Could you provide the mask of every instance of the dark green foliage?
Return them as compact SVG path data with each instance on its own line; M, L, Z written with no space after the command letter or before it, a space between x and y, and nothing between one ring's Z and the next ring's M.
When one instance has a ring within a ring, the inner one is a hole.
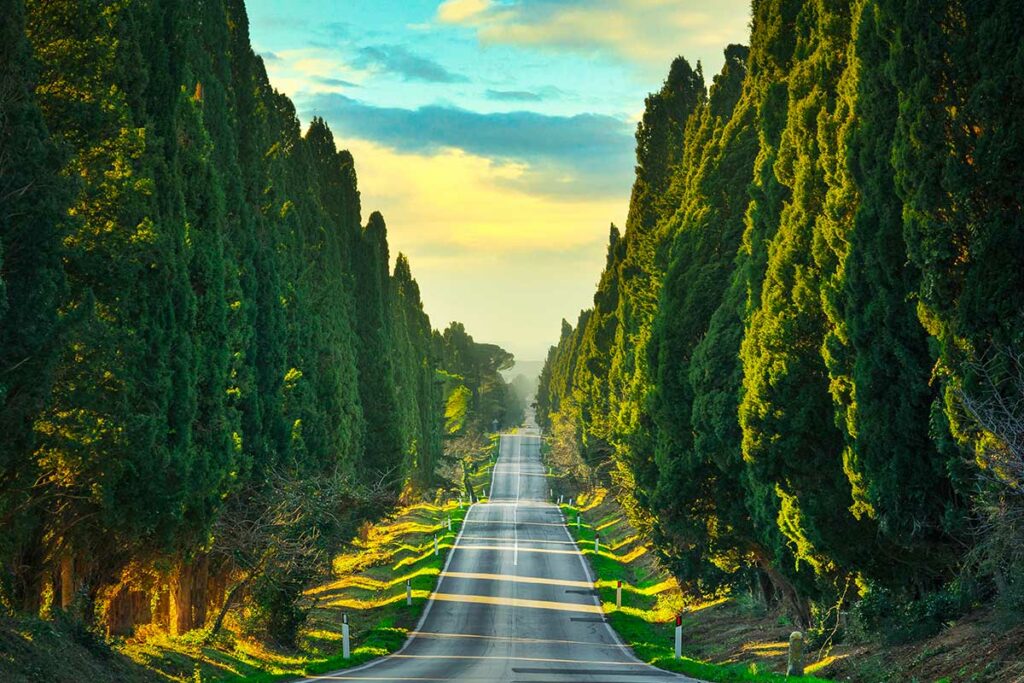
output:
M1011 597L1018 573L1006 547L1005 499L1015 480L1009 466L985 459L995 444L1016 442L961 406L964 398L983 394L989 405L1017 406L1021 398L1012 360L1024 339L1021 153L1021 44L1010 3L767 0L753 4L751 48L728 47L725 67L705 97L701 75L677 58L662 91L650 96L638 134L637 176L625 234L614 232L593 308L563 329L540 378L539 422L551 432L552 449L585 454L597 472L608 465L633 524L648 532L675 575L696 593L751 585L765 601L782 600L805 626L826 607L862 600L861 624L903 641L931 633L974 601L994 592ZM955 582L959 569L978 557L977 582ZM980 483L970 451L990 473ZM971 538L971 511L986 520Z
M4 19L0 28L0 526L11 532L0 534L0 557L35 555L23 542L39 533L30 493L35 481L30 458L36 443L31 421L47 405L59 343L60 321L57 305L64 293L65 280L60 261L60 214L69 194L68 181L58 176L61 158L32 95L37 72L24 31L25 14L22 1L4 0L0 7ZM30 600L31 585L0 587L0 593L14 588L21 600Z
M285 644L292 642L303 614L294 606L306 583L325 569L332 549L354 533L356 520L384 513L402 491L425 491L436 484L445 416L443 372L462 378L474 397L472 430L510 425L522 418L499 371L511 366L512 356L494 345L478 344L456 323L443 338L432 330L407 259L399 255L392 274L384 219L374 212L363 227L353 159L319 117L303 132L292 102L271 88L261 60L250 47L244 4L239 0L190 3L173 0L3 1L0 53L0 420L0 564L0 604L33 609L67 557L67 578L89 616L143 569L185 583L198 566L250 590L260 631ZM176 596L174 631L198 627L208 612L205 577ZM311 482L329 482L335 490L299 495L282 533L279 491L298 491ZM243 539L262 525L273 531Z

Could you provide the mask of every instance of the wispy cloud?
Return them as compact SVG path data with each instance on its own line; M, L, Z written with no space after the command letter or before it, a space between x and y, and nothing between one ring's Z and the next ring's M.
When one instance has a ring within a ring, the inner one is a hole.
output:
M438 16L442 21L452 23L460 23L479 15L489 8L490 4L490 0L446 0L438 7Z
M510 101L533 102L541 101L545 98L538 93L527 91L503 90L487 89L485 94L488 99L499 101Z
M348 80L337 78L321 76L316 75L311 77L311 80L322 85L330 86L351 88L360 87L358 84Z
M505 44L544 49L568 51L628 61L645 70L664 70L674 56L683 52L694 61L710 56L716 62L721 48L745 34L749 13L749 0L720 0L715 3L697 3L674 0L520 0L515 3L496 3L485 0L449 0L438 7L437 18L440 22L467 26L475 29L480 42L486 44Z
M452 72L437 62L414 53L402 45L373 45L359 48L353 61L354 66L361 68L394 73L404 79L436 83L454 83L469 82L465 76Z
M591 114L553 116L524 111L481 113L448 106L433 105L414 109L377 107L340 94L322 93L301 102L304 109L325 117L342 140L347 136L371 141L402 152L432 154L448 149L455 149L510 165L511 171L497 181L511 188L538 195L586 198L616 196L629 187L634 146L632 123L615 117Z
M563 91L552 86L546 86L534 89L526 90L488 89L484 93L488 99L496 101L521 102L537 102L558 97L564 94Z
M356 70L333 50L322 48L303 47L298 49L279 50L271 53L261 52L271 81L275 87L296 99L305 94L320 92L337 92L342 88L360 87L362 82L368 75L365 71Z

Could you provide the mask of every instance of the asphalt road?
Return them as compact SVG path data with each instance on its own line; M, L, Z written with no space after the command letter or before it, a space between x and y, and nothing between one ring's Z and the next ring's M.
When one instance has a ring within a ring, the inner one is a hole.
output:
M693 681L638 662L603 620L588 568L569 534L559 509L549 501L549 488L539 453L540 438L534 430L514 435L502 435L488 503L473 504L417 630L398 653L359 667L316 677L307 680L432 681L613 682Z

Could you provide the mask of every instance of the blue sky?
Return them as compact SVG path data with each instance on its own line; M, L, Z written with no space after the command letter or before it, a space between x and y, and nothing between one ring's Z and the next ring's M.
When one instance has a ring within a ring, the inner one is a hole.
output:
M263 57L273 85L294 99L301 120L323 115L334 132L338 146L354 153L365 215L379 209L387 219L392 254L407 253L422 290L427 312L437 328L459 319L478 340L499 343L524 360L540 360L557 337L561 318L575 319L578 309L589 306L602 261L609 223L623 224L632 180L635 125L647 93L658 88L674 55L702 62L707 82L721 66L724 46L747 40L750 0L689 1L685 0L319 0L300 2L247 0L253 46Z

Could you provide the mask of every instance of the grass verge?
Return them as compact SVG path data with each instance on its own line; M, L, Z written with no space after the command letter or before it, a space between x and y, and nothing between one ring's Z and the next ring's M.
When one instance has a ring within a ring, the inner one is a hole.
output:
M714 663L686 656L676 660L674 654L674 619L676 614L683 614L684 656L687 649L687 631L700 617L700 611L714 606L718 601L697 605L686 605L674 579L658 568L640 538L627 523L618 507L606 500L607 491L600 490L590 497L580 497L578 505L562 505L571 533L591 566L603 607L610 624L640 659L655 666L714 683L781 683L785 682L828 683L828 680L811 675L788 678L756 662L738 663ZM615 606L617 581L623 581L622 609ZM785 647L785 643L763 643L761 647ZM600 537L600 546L595 550L595 534ZM813 664L807 671L812 674L815 669Z

